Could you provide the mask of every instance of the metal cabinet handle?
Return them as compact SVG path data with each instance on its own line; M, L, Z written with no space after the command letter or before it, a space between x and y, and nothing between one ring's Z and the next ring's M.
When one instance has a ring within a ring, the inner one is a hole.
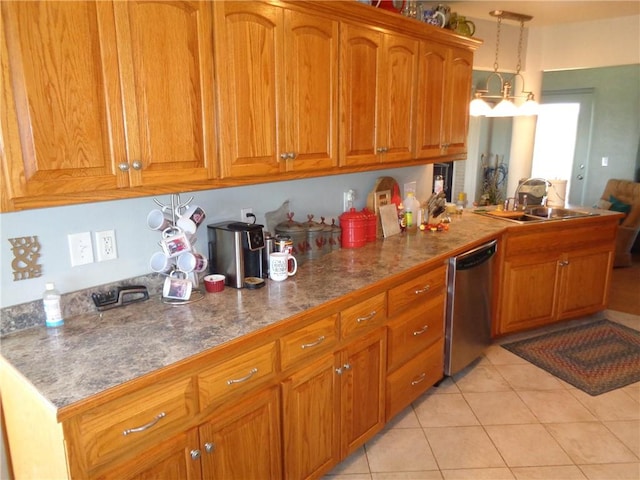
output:
M303 344L301 345L301 349L311 348L316 346L320 344L325 340L325 336L321 336L314 342Z
M295 159L297 156L297 154L293 152L289 152L287 156L288 159Z
M204 445L206 453L212 453L215 449L215 444L210 442L208 442L204 444Z
M418 336L426 332L428 328L428 325L424 325L420 330L416 331L413 332L413 336Z
M426 374L427 373L423 372L411 382L411 385L414 386L420 383L425 380L426 376Z
M142 168L142 162L138 160L137 160L132 163L132 168L135 170L141 170Z
M376 150L377 153L384 153L388 152L388 147L378 147Z
M250 370L250 371L247 376L237 379L233 379L227 380L227 384L230 385L237 383L241 383L246 381L248 380L259 371L256 367Z
M280 159L285 160L287 159L289 154L287 153L289 152L285 152L280 154Z
M413 292L417 295L427 292L430 290L430 284L426 284L422 289L418 289Z
M337 367L339 368L335 368L335 370L338 375L342 375L343 371L343 368L341 367Z
M367 315L363 317L358 317L356 321L359 323L370 320L371 319L377 314L377 311L374 310Z
M123 172L125 172L129 170L130 166L127 162L120 162L118 166L119 170L120 170Z
M200 450L195 449L190 451L190 455L192 459L193 460L197 460L199 457L200 459L201 454Z
M153 420L146 424L138 427L130 428L132 429L127 429L123 431L123 436L126 436L132 433L137 433L149 429L159 422L158 421L166 416L166 412L162 412L155 416Z
M563 267L569 265L569 261L567 260L563 260L558 262L559 264L559 266Z

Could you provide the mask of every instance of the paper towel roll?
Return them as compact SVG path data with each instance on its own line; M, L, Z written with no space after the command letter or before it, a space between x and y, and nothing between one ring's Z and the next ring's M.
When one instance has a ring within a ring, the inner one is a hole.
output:
M548 187L547 194L547 206L554 207L565 207L567 180L552 179L548 181L552 184Z

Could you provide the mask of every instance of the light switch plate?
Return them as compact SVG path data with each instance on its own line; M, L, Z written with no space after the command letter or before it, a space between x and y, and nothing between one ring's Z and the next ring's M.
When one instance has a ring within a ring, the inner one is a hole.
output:
M93 247L90 232L81 232L83 233L69 234L68 236L68 240L71 263L72 267L88 264L94 262Z

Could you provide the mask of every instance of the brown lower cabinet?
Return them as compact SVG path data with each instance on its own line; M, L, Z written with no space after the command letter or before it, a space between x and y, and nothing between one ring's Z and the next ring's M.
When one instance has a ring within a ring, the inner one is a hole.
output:
M442 262L424 264L390 280L347 295L331 307L314 309L233 344L215 349L194 359L122 385L61 410L51 409L14 368L5 362L0 369L0 384L8 434L16 478L35 478L45 473L62 478L121 479L165 478L208 479L296 479L319 478L380 431L388 420L441 378L443 361L442 326L446 270ZM19 413L25 408L38 419L41 430L37 436L26 433ZM31 452L48 447L46 456L33 456ZM397 342L406 334L418 341Z
M537 227L530 226L526 229L509 229L503 236L502 249L503 260L497 318L494 324L494 333L501 335L539 327L567 319L590 314L605 309L607 305L614 251L613 247L617 229L617 218L602 217L598 219L591 219L586 223L580 221L564 222L561 228L551 222Z
M15 368L0 356L0 387L5 424L15 478L59 478L140 479L144 478L269 479L318 479L381 430L387 422L442 378L444 358L444 315L446 299L446 265L443 260L433 260L249 335L57 410L48 403ZM618 217L606 215L594 218L507 228L500 241L494 336L588 314L606 308Z

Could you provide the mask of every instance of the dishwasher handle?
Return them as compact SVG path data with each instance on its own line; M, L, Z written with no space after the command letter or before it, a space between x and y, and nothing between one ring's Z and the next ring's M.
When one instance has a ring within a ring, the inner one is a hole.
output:
M486 262L497 252L497 239L490 242L482 245L470 251L464 253L454 258L455 266L456 270L465 270L473 268Z

